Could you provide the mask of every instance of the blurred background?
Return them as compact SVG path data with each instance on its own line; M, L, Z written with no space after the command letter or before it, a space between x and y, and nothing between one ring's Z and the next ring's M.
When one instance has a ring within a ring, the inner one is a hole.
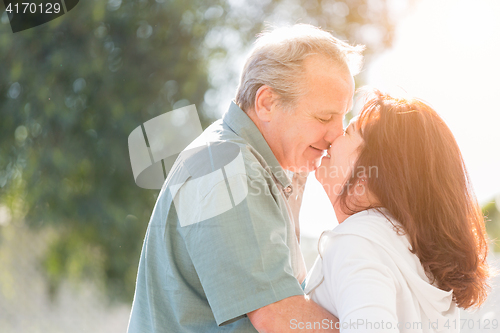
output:
M257 33L266 27L297 23L310 23L330 31L338 38L367 46L364 69L356 78L357 88L368 84L396 94L415 95L429 102L443 117L457 138L479 201L487 218L487 230L492 240L500 237L500 106L495 102L500 90L500 20L500 2L493 0L264 0L250 2L239 0L83 0L70 12L44 25L13 34L4 7L0 5L0 216L0 332L124 332L127 326L142 242L150 215L159 191L140 189L134 182L128 154L127 138L131 131L149 119L182 106L196 104L204 128L220 117L229 105L237 86L240 71ZM301 211L302 245L309 267L317 255L316 244L320 233L337 225L331 206L314 177L309 178ZM479 332L477 320L500 320L500 287L494 286L491 296L480 312L462 312L462 318L477 321L472 328L464 327L463 332ZM500 243L492 242L490 262L499 269Z

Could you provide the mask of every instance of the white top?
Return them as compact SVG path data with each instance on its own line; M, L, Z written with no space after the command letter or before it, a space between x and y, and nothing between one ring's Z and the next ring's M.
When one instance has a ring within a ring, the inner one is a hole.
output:
M321 240L322 260L319 256L307 277L305 291L317 303L339 318L338 328L343 332L459 332L460 324L459 311L452 299L452 292L443 291L430 283L417 256L409 251L410 245L406 236L398 234L384 215L372 209L352 215L331 231L326 231Z

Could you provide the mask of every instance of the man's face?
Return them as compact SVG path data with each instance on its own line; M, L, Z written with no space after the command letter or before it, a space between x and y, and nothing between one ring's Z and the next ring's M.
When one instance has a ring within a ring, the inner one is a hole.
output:
M266 139L278 161L283 168L296 172L311 172L319 166L323 153L337 137L343 134L343 120L345 115L352 107L352 102L354 91L354 80L347 70L339 68L319 55L308 56L304 62L306 74L306 81L300 83L307 86L308 92L299 98L290 113L277 105L268 128L268 135Z
M351 121L344 134L336 139L328 151L330 157L323 157L321 164L315 173L316 178L323 186L331 201L334 202L338 196L342 194L344 184L348 177L353 173L361 170L352 170L359 156L359 149L363 142L363 139L357 121L357 116L351 120ZM356 190L356 193L361 193Z

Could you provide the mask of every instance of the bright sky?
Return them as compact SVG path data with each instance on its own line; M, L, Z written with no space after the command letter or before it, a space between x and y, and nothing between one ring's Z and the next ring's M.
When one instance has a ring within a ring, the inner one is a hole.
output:
M408 14L400 19L396 27L396 34L393 48L380 56L367 68L368 84L385 91L401 94L402 91L425 100L443 117L454 134L460 147L479 201L482 205L500 193L500 111L500 103L496 101L500 96L500 18L500 0L420 0ZM308 236L318 237L322 230L334 228L336 222L332 209L319 184L311 177L305 192L303 206L301 213L301 231Z

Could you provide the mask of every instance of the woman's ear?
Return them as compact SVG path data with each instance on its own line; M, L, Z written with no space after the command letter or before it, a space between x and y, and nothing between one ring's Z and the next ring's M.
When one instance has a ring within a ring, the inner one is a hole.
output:
M356 177L358 178L357 183L357 185L359 185L363 186L367 184L367 178L368 178L364 169L365 168L360 168L360 170L356 172ZM355 161L353 164L353 167L355 167ZM353 174L354 176L354 171Z
M365 172L360 170L356 174L357 180L355 184L354 183L353 194L358 202L358 203L362 203L368 198L367 194L368 190L368 181Z
M258 90L256 94L255 101L254 110L258 118L263 122L270 122L272 117L272 113L274 106L274 94L271 88L266 85L262 85Z
M366 174L365 170L360 170L356 175L358 179L355 186L355 195L357 200L361 206L375 206L379 205L378 199L375 196L370 190L368 186L368 182L370 176Z

